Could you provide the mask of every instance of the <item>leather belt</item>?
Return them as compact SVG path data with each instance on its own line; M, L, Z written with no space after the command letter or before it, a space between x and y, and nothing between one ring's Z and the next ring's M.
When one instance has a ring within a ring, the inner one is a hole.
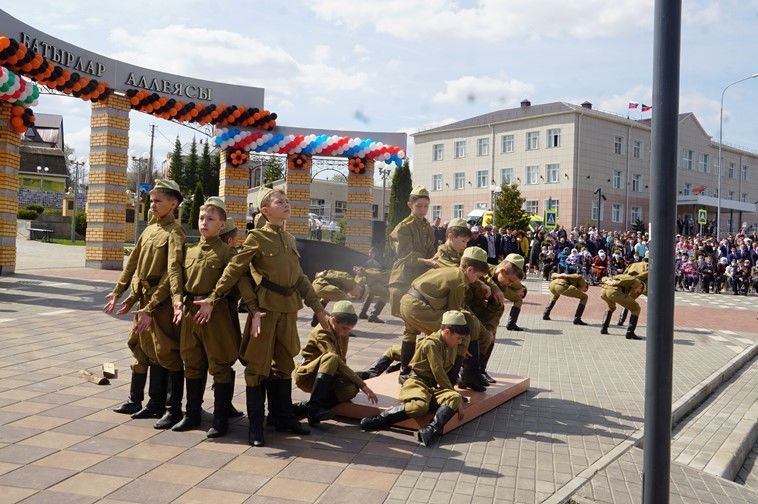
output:
M414 288L410 288L407 293L407 294L416 299L428 305L430 305L430 304L423 294Z
M289 287L285 287L277 284L264 277L261 280L260 285L265 288L283 296L288 296L292 295L295 291L295 286Z
M155 287L159 284L160 280L161 279L154 279L152 280L149 279L145 280L140 280L140 284L143 288L147 290L151 288Z

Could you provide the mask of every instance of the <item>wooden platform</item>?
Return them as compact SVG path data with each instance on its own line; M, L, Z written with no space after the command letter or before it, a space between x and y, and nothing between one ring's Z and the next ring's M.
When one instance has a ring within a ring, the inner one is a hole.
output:
M443 432L448 432L478 417L529 389L530 381L528 377L491 373L492 377L496 379L497 383L490 385L485 392L474 392L470 390L456 389L470 400L462 405L463 420L459 420L457 415L446 424ZM337 416L359 419L368 416L376 415L389 408L399 403L398 397L401 385L397 382L398 373L396 372L366 380L367 385L375 392L380 402L376 405L370 404L366 396L361 392L350 402L339 404L335 409ZM434 415L430 413L424 417L406 420L394 426L417 430L426 425Z

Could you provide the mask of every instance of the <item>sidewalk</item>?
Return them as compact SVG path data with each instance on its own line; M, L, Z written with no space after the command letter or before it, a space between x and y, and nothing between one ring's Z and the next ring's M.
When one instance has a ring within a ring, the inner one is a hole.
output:
M111 502L246 502L250 503L345 502L367 504L383 502L542 502L642 426L645 343L623 339L623 329L613 324L610 336L599 335L599 320L604 308L597 288L591 289L586 328L571 325L575 300L561 299L553 312L553 321L541 321L541 311L548 299L540 280L528 279L529 294L519 324L529 329L518 334L501 327L490 365L493 371L530 376L531 390L448 435L432 448L421 447L407 434L396 432L364 433L353 423L332 420L302 439L266 431L267 447L254 449L246 443L246 417L234 422L229 436L216 441L205 440L204 431L181 433L155 431L149 421L135 421L109 410L128 396L130 356L125 344L131 322L105 315L99 310L117 272L88 271L77 264L73 247L31 243L37 256L33 265L19 261L18 275L0 279L0 502L93 502L101 498ZM674 357L674 401L754 342L755 307L746 303L743 311L707 305L678 307ZM355 368L365 368L399 337L401 323L385 314L389 322L383 325L360 322L350 343L349 362ZM77 377L81 368L97 369L104 361L116 361L121 375L108 386L95 386ZM235 406L244 410L244 381L238 364ZM298 326L302 342L309 332L310 313L300 312ZM693 294L678 293L677 301L698 301ZM57 257L67 267L44 268ZM714 330L721 320L729 320L729 330ZM619 460L635 460L634 449ZM212 408L212 395L206 392L206 408ZM22 242L19 256L31 257Z

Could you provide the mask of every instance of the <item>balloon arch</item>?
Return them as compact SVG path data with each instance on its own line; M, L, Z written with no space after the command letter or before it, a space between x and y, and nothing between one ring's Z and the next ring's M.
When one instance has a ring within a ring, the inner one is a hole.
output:
M242 229L246 225L249 152L287 155L287 189L293 210L288 229L297 236L308 237L312 156L334 156L348 159L347 246L365 252L371 247L374 162L401 165L405 155L406 135L402 133L331 131L277 126L278 115L264 108L264 89L232 85L164 73L114 60L67 43L25 24L0 9L0 275L14 273L16 260L16 236L21 136L35 121L32 108L38 101L41 87L92 102L89 189L87 199L86 266L104 269L122 269L126 213L126 183L129 137L129 113L133 110L171 121L215 126L215 143L222 149L219 194L224 200L229 214Z

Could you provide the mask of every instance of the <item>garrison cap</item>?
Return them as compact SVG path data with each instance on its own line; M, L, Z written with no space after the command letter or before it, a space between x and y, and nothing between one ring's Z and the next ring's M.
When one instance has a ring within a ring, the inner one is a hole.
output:
M256 205L259 210L261 207L261 203L270 193L274 191L274 189L273 188L269 188L264 186L265 187L261 187L257 193L256 198Z
M448 224L448 228L455 227L461 227L468 228L467 224L465 220L461 218L455 218L450 220Z
M226 234L232 231L237 229L234 220L231 218L227 218L226 223L223 229L220 234Z
M441 325L466 326L466 320L465 316L461 311L455 310L451 310L445 312L442 317Z
M482 262L487 264L487 253L481 248L477 246L473 246L471 247L467 247L462 254L462 258L468 258ZM523 265L523 258L522 263Z
M338 313L355 315L356 313L352 302L346 300L342 300L335 303L331 311L332 314L336 314Z
M523 269L524 265L524 257L518 254L512 253L511 252L504 260L505 262L509 262L513 264L519 268L519 269Z
M411 194L410 192L410 196L416 196L429 198L429 193L427 189L422 185L418 185L413 188Z
M154 185L153 190L159 189L172 191L176 193L175 196L178 198L180 203L184 200L178 183L173 180L169 179L157 179Z
M216 207L226 212L225 204L224 202L220 197L216 196L212 196L208 198L207 198L204 204L204 205L208 205Z

